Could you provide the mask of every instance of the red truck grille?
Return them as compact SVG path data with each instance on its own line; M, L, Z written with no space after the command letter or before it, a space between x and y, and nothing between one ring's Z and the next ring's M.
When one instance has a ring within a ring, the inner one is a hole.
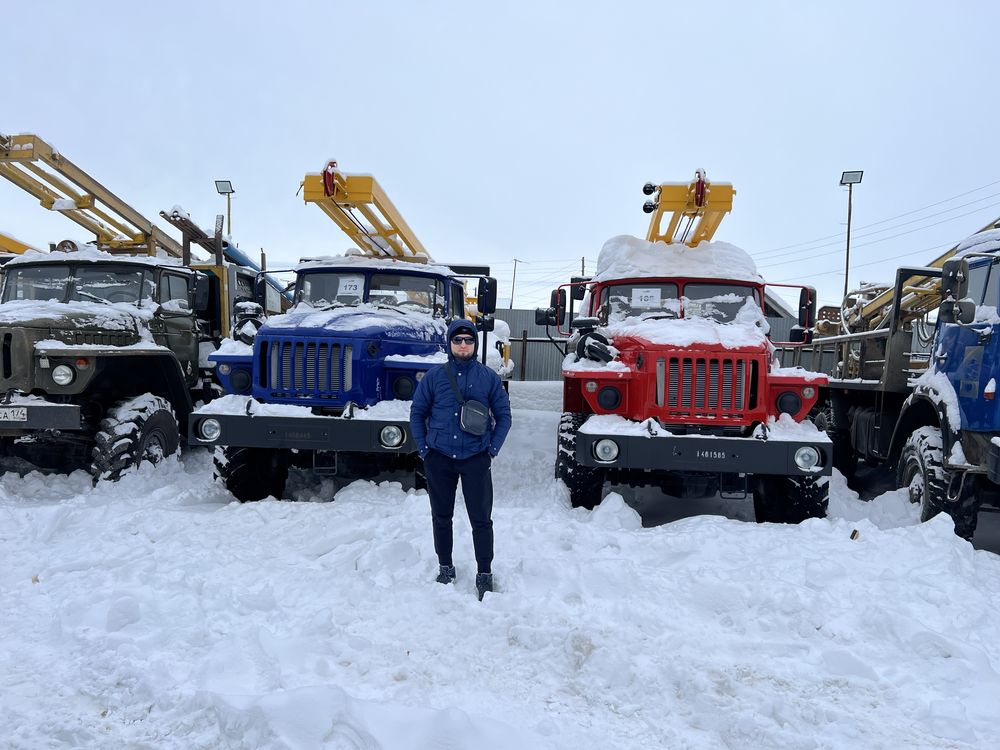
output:
M740 419L746 416L746 410L754 408L753 388L758 364L752 359L733 357L697 357L669 356L656 359L656 383L655 404L665 410L668 417L706 417L714 419Z

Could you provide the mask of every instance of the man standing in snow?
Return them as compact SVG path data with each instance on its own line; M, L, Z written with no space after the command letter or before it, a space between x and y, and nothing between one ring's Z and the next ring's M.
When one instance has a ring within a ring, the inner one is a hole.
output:
M456 319L448 327L449 357L447 363L429 370L418 385L411 404L410 421L413 438L423 462L432 512L434 545L439 561L438 583L453 583L456 575L452 559L454 506L459 477L471 525L477 566L476 586L479 599L492 590L493 526L491 517L493 497L491 462L499 453L511 426L511 411L508 397L497 374L477 360L478 336L474 325L466 319Z

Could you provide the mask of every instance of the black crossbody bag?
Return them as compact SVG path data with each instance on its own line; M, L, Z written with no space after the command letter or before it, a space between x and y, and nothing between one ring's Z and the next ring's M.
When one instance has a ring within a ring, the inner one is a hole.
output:
M476 400L471 399L467 400L463 399L458 388L455 377L450 368L449 364L445 364L444 368L457 401L460 405L460 426L463 431L476 436L483 436L490 427L490 412L487 406Z

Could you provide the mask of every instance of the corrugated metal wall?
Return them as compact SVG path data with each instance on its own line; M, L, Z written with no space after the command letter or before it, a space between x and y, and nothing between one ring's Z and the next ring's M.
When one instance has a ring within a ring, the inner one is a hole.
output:
M534 310L510 309L501 309L496 311L496 317L508 323L511 337L511 356L516 364L511 380L538 381L559 380L561 376L561 366L564 356L545 336L545 327L534 325ZM774 341L788 341L789 332L795 321L787 318L769 318L771 337ZM549 329L555 339L561 342L565 340L556 335L554 329ZM525 333L528 339L526 357L524 339Z

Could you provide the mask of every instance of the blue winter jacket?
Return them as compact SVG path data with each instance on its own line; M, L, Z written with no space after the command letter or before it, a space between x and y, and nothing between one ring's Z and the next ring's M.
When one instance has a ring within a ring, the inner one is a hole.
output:
M477 342L474 348L477 354L479 337L472 322L464 319L456 319L448 326L448 341L449 363L428 370L419 383L412 400L410 418L412 436L422 458L431 449L453 458L463 459L488 451L493 458L498 454L511 427L511 413L509 399L499 376L476 357L467 362L459 362L452 357L450 339L458 331L471 334ZM476 400L488 406L493 416L492 427L481 436L471 435L460 428L459 406L445 370L449 366L464 400Z

